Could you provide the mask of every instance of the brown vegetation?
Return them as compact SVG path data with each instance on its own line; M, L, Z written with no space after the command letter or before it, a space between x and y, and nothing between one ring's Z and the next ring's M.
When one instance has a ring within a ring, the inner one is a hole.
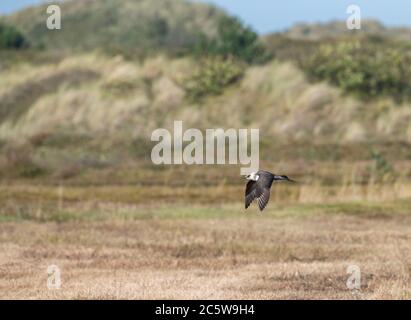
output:
M245 213L241 205L219 206L166 207L101 205L94 213L84 206L73 206L71 210L82 220L50 220L46 222L28 221L0 223L0 286L1 298L90 299L193 299L410 299L410 241L411 221L409 215L396 214L396 205L386 209L383 216L375 216L371 206L362 213L339 214L338 205L334 214L327 210L320 212L305 212L304 207L299 207L294 214L285 214L273 203L263 216L254 210ZM346 288L347 268L351 265L358 265L361 270L361 290L354 292ZM47 287L47 266L56 264L61 270L62 288L50 291ZM65 216L61 213L54 218Z

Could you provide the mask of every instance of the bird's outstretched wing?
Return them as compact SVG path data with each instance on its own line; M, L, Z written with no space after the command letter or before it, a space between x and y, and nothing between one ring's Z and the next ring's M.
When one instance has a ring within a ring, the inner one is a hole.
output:
M245 197L245 208L247 209L257 196L256 193L257 189L257 185L255 181L249 180L246 186Z
M258 204L260 211L263 211L267 204L268 204L270 197L270 190L268 189L263 189L263 190L262 194L258 197Z
M247 184L245 194L245 208L247 209L253 201L257 198L258 200L258 204L260 208L261 212L264 209L267 204L269 200L270 192L264 188L261 188L261 187L258 182L250 180Z

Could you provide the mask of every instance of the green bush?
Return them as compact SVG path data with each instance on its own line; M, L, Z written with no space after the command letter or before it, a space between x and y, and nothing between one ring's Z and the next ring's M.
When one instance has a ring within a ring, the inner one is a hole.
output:
M376 182L394 182L397 177L397 175L393 166L392 165L379 151L371 150L371 157L373 164L372 162L371 174Z
M218 95L223 92L224 88L238 81L243 75L243 65L232 58L211 57L204 60L201 64L199 70L186 80L185 87L187 95L190 99L195 101L209 95Z
M232 56L248 63L258 63L266 61L269 57L264 45L260 42L259 37L252 29L246 26L236 17L222 16L218 22L218 32L216 37L212 39L209 39L204 36L199 43L198 52L204 54L220 55L224 57Z
M21 32L20 34L20 32L13 26L4 24L5 23L0 22L0 49L19 49L23 48L28 47L28 42Z
M397 101L403 101L411 98L411 56L407 51L400 47L389 46L384 43L349 41L346 40L335 43L322 45L309 57L301 62L302 67L310 77L316 80L327 80L341 88L346 92L356 94L365 99L383 96L388 96L393 98Z

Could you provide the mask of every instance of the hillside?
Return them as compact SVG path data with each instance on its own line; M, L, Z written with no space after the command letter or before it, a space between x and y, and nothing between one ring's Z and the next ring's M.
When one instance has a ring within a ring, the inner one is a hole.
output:
M107 168L148 161L152 145L150 138L152 131L158 128L172 128L174 120L184 120L184 128L260 128L261 152L263 161L293 160L296 168L301 167L300 160L359 160L380 159L380 151L389 160L406 160L410 158L411 128L411 104L406 100L399 102L388 96L377 96L373 99L361 99L324 80L313 81L298 64L298 59L324 44L334 46L333 42L307 38L298 39L288 33L266 36L266 46L275 57L257 65L235 60L214 60L209 57L188 54L175 56L167 53L195 45L199 31L212 35L219 30L216 21L224 13L214 7L185 1L157 0L123 1L64 1L62 10L66 13L63 30L56 32L42 30L44 7L40 6L27 9L5 18L20 27L30 39L46 45L44 50L0 51L0 175L18 171L19 175L29 177L58 172L57 177L70 177L87 168ZM131 48L152 53L138 58L122 53ZM376 23L374 30L386 32L384 27ZM167 32L159 32L158 25L166 26ZM53 50L54 46L65 50ZM105 50L116 47L120 50ZM382 41L383 46L391 47Z
M411 109L409 104L397 105L388 99L379 101L364 102L342 95L339 90L324 83L312 84L307 81L303 73L290 63L272 61L264 65L246 67L244 76L238 83L227 88L222 95L209 97L199 102L187 100L184 82L198 67L197 62L191 58L172 59L160 56L146 60L142 63L126 61L120 56L110 57L96 53L69 57L57 62L38 66L22 65L3 72L0 81L1 115L0 138L5 139L36 135L43 132L69 131L94 135L111 135L133 133L145 140L156 127L171 127L173 119L183 119L186 125L202 128L215 127L260 127L264 136L280 139L332 141L349 142L369 139L396 140L411 140Z
M296 24L281 34L292 39L319 40L342 37L345 36L360 35L371 35L406 41L411 41L411 28L402 27L388 28L378 21L372 20L362 20L361 30L348 30L344 21L331 21L327 23L322 23L306 24L304 23Z
M60 4L63 15L62 30L50 32L46 29L45 22L47 17L45 5L34 6L3 18L8 22L17 26L30 38L35 47L45 47L49 49L87 49L100 47L105 49L118 50L133 49L142 51L166 48L170 51L178 51L195 45L201 33L211 37L215 32L216 20L225 13L212 6L181 0L89 0L75 1L65 1Z
M147 59L142 63L124 60L121 56L111 57L96 53L69 57L57 62L38 65L23 64L2 72L0 83L1 112L0 117L0 137L3 141L14 140L39 140L43 144L64 148L71 145L104 144L107 148L130 144L137 141L148 143L152 131L158 127L171 128L175 119L184 120L184 127L209 128L219 127L228 128L256 127L261 129L261 138L265 141L273 141L266 146L283 141L315 141L319 143L359 143L367 141L411 141L411 108L409 104L398 105L389 99L365 102L341 94L339 90L325 83L313 84L307 81L303 73L291 63L272 61L264 65L247 67L241 80L225 89L221 95L207 97L199 102L188 100L184 81L199 67L197 61L189 57L176 59L160 56Z

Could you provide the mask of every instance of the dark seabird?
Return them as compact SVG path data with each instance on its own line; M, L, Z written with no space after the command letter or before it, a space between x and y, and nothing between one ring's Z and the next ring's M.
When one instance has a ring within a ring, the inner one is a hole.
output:
M246 176L246 179L249 180L246 186L245 197L245 208L247 209L256 197L260 211L263 211L269 201L270 195L270 189L274 181L283 181L296 182L283 175L275 175L267 171L259 171Z

